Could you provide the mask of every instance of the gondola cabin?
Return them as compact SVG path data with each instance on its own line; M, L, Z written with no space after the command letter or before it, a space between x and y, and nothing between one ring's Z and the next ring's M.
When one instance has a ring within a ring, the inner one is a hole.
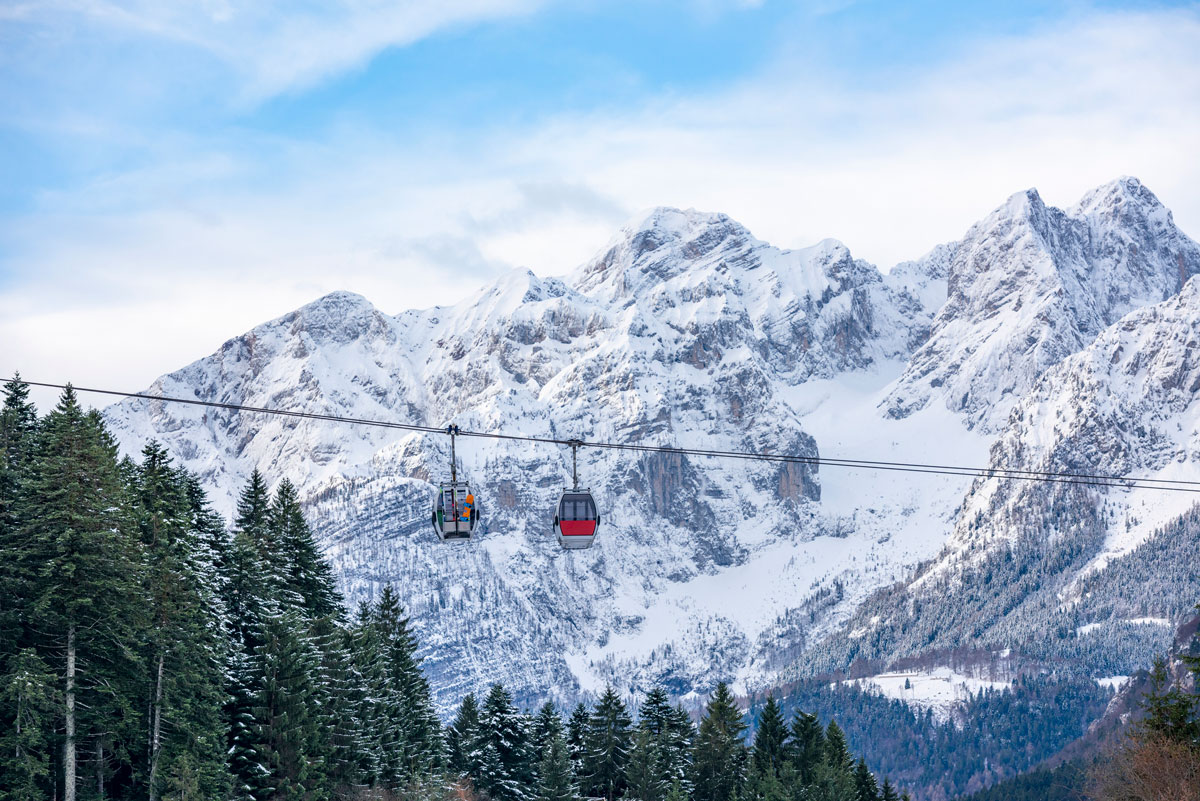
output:
M463 482L449 482L441 485L435 500L432 518L432 523L440 539L445 540L468 540L478 523L479 515L478 504L467 483Z
M554 521L554 530L560 545L567 549L581 549L591 547L599 526L600 519L594 499L588 490L573 489L564 491L559 500Z

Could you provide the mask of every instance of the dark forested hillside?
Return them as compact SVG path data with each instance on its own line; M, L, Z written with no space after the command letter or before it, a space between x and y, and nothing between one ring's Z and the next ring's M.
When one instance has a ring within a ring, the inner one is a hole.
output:
M242 489L231 528L211 510L196 478L175 465L162 445L146 442L140 461L122 460L98 413L84 410L69 387L53 411L40 419L28 399L27 387L17 380L6 383L0 422L0 801L125 799L157 801L487 798L496 801L569 801L582 797L650 801L786 801L898 801L901 795L887 778L880 783L838 725L798 711L788 720L772 699L760 709L757 739L749 745L748 722L725 684L718 684L697 723L660 688L631 704L610 687L590 708L580 703L568 716L548 703L534 713L520 709L498 682L482 698L466 695L449 727L439 720L405 610L404 586L389 586L349 615L299 506L295 488L284 479L273 489L257 471Z
M836 718L853 747L861 753L873 771L891 776L926 799L949 799L1026 771L1084 734L1088 726L1103 714L1114 693L1090 680L1041 676L1016 679L1006 691L985 690L969 698L950 720L938 721L930 710L919 712L906 704L854 686L812 680L791 687L782 695L785 709L804 709L826 722ZM750 712L757 721L759 706Z

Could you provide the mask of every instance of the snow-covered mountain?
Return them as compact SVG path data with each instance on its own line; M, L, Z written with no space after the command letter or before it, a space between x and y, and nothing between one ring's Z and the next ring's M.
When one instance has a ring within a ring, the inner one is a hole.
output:
M933 402L963 413L965 423L992 431L1002 428L1012 408L1046 370L1087 345L1105 328L1138 307L1164 300L1179 291L1187 279L1200 271L1200 247L1176 228L1170 212L1135 178L1124 178L1089 192L1075 208L1065 211L1046 206L1035 189L1017 193L993 213L972 227L962 241L933 255L940 261L948 255L946 301L936 316L928 341L918 350L885 403L889 416L902 417Z
M1069 668L1097 675L1127 675L1143 666L1149 655L1166 648L1173 626L1200 595L1200 505L1200 339L1200 276L1163 302L1136 310L1100 333L1087 347L1046 371L1016 406L991 449L989 466L1079 475L1130 476L1141 480L1135 485L978 479L966 494L945 548L907 583L887 588L871 597L813 662L827 668L856 659L890 661L955 650L1041 661L1069 660Z
M457 305L385 315L360 296L337 292L227 342L217 353L156 381L150 393L419 424L562 438L979 465L989 458L1036 461L1040 439L1022 437L1022 411L994 446L1001 410L1033 388L1066 383L1053 368L1131 310L1171 296L1200 265L1200 249L1175 229L1168 212L1132 178L1090 192L1070 213L1045 207L1034 192L1019 194L956 242L883 274L831 239L795 252L773 248L724 215L659 208L627 224L598 256L562 280L514 271ZM498 679L529 700L546 692L587 693L610 681L630 690L661 682L681 696L734 676L745 686L769 685L854 613L860 602L964 537L964 513L988 491L965 478L702 459L663 453L581 451L580 477L597 495L605 522L594 549L565 554L551 541L551 508L569 473L569 453L546 446L491 440L459 440L460 474L470 479L482 504L483 529L470 544L439 544L427 524L434 482L449 472L447 437L130 399L106 411L122 445L131 452L156 437L205 481L225 513L252 468L300 486L314 525L351 598L367 597L396 581L417 628L434 684L444 702ZM1179 398L1147 391L1140 403L1111 409L1131 429ZM1140 365L1151 343L1177 340L1130 334L1122 357ZM1090 388L1098 394L1108 377L1097 373Z

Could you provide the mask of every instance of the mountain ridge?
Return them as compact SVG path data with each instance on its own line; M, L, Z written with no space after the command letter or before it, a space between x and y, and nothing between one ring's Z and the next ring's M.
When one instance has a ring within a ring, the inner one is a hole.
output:
M1021 192L957 241L884 274L832 239L798 251L774 248L725 215L657 208L632 221L595 257L561 280L514 269L457 304L387 315L353 292L332 293L225 343L216 353L154 382L162 394L429 425L512 431L535 436L794 453L983 463L999 426L933 400L919 383L956 360L942 345L979 322L963 315L979 307L963 271L987 255L1009 258L995 243L1020 227L1019 241L1034 224L997 215L1013 204L1074 247L1099 241L1087 259L1063 262L1073 268L1127 267L1145 280L1127 293L1053 307L1077 331L1167 285L1164 253L1179 253L1188 272L1195 246L1126 179L1087 194L1076 219ZM126 451L157 437L209 487L223 512L251 468L301 487L313 524L351 599L372 597L386 581L400 581L432 676L448 698L498 679L532 701L550 684L584 696L611 680L630 691L661 682L683 697L734 676L743 687L768 685L790 662L837 631L863 601L936 555L952 532L970 482L966 478L886 475L796 465L726 464L673 454L581 453L580 474L600 498L606 529L587 556L564 557L550 540L546 514L569 469L567 454L496 442L460 443L460 473L475 483L484 509L479 541L463 548L440 546L426 527L431 483L449 470L445 437L247 415L134 400L111 406L106 415ZM1025 351L1012 351L999 374L1015 389L1052 368Z

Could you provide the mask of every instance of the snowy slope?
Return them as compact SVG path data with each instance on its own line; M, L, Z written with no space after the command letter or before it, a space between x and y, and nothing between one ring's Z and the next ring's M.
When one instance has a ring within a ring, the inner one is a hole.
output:
M918 350L885 404L889 416L902 417L933 402L964 413L965 423L995 432L1002 428L1012 408L1046 370L1087 345L1104 329L1135 308L1164 300L1179 291L1188 277L1200 272L1200 247L1176 229L1170 212L1136 179L1124 178L1088 193L1076 207L1066 211L1046 206L1035 189L1017 193L955 243L947 269L947 299L934 320L929 340Z
M976 480L963 500L945 548L906 584L876 593L842 628L851 639L833 637L823 646L825 666L860 658L889 661L961 649L995 653L1002 650L1035 660L1064 659L1075 669L1101 676L1104 668L1135 671L1163 640L1200 588L1194 560L1199 540L1195 493L1138 488L1021 481L991 478ZM991 467L1190 482L1173 486L1193 490L1200 481L1200 285L1197 276L1166 301L1134 311L1101 333L1088 347L1045 372L1015 409L990 452ZM1107 579L1106 570L1127 578Z
M588 451L581 454L580 475L598 494L606 524L593 551L562 554L549 538L550 509L567 476L567 453L550 447L477 440L460 441L461 468L483 500L484 525L477 542L464 546L436 544L426 521L432 481L448 473L446 437L132 401L111 408L109 418L128 451L155 436L211 486L219 508L228 513L240 483L255 466L276 481L286 476L302 487L315 525L352 598L370 597L384 582L398 580L445 698L500 677L522 694L537 695L549 685L589 690L617 678L628 684L668 681L682 693L732 675L757 675L746 653L765 634L762 659L771 661L777 637L803 637L787 616L840 577L855 596L936 548L941 539L924 532L917 547L890 540L874 525L857 530L844 499L832 519L820 509L821 481L815 469L793 464L699 462L675 455ZM878 387L896 374L913 338L923 336L934 311L833 240L800 251L781 251L759 241L726 216L659 208L626 226L605 250L565 282L514 271L458 305L386 316L357 295L336 293L230 341L218 353L157 381L150 391L241 404L536 435L817 455L817 446L795 405L793 386L854 371Z
M948 403L927 385L933 373L992 400L1034 385L1038 375L1095 338L1109 317L1172 292L1165 259L1178 253L1177 277L1196 270L1195 247L1135 180L1123 180L1095 191L1070 213L1044 209L1033 194L1010 203L955 242L882 275L835 240L788 252L763 243L725 215L660 208L632 220L597 256L561 281L514 270L457 305L385 314L357 295L337 292L229 341L217 353L156 381L149 391L231 403L539 436L954 464L985 463L996 436L981 405ZM744 688L768 685L852 618L870 593L904 579L915 564L936 557L961 521L966 478L700 459L670 454L586 450L580 454L580 479L597 493L605 523L594 549L563 554L550 539L551 508L569 473L569 451L497 440L459 440L460 473L471 480L483 507L483 529L471 544L438 544L427 522L433 483L448 473L447 437L130 400L105 413L126 452L156 437L203 479L225 514L252 468L299 485L314 525L352 601L373 596L385 582L397 583L419 635L433 682L443 703L498 679L529 701L553 687L568 695L595 691L609 680L631 691L661 682L681 696L733 677ZM1028 307L1046 295L1071 336L1029 345ZM1088 301L1052 300L1065 286ZM1009 276L1010 294L998 289L999 276Z

